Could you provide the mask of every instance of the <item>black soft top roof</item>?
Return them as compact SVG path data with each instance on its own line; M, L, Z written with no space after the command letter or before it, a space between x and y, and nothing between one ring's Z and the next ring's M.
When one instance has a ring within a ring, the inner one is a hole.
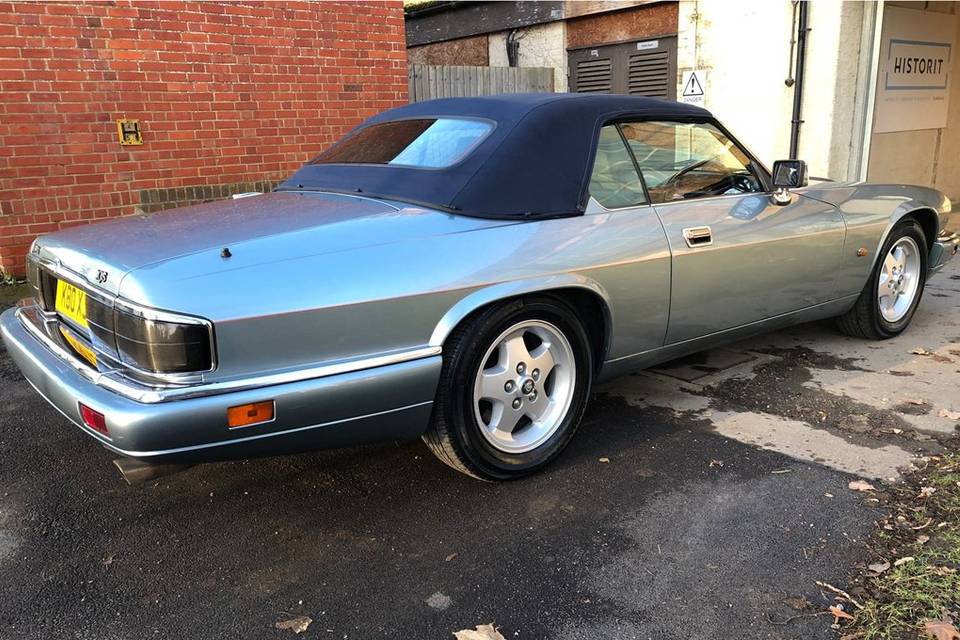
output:
M485 97L448 98L415 103L383 112L359 125L350 135L373 124L402 119L449 116L484 118L496 123L495 129L461 161L447 168L431 169L386 165L342 164L307 164L278 188L282 189L328 190L401 200L475 216L488 217L551 217L583 213L588 197L587 190L599 128L609 121L631 117L674 119L711 119L709 111L689 105L652 98L618 95L550 94L510 94Z

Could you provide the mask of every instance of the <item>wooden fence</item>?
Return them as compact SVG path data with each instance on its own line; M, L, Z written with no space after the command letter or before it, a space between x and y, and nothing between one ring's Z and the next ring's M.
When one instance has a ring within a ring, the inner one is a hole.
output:
M489 95L507 93L530 92L554 92L554 70L550 68L520 67L494 67L410 64L408 69L409 91L410 102L415 102L444 97Z

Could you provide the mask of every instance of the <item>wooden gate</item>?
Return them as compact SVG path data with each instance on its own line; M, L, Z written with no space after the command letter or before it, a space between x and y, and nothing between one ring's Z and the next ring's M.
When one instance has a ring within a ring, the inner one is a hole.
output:
M444 97L489 95L507 93L554 92L554 70L550 68L522 67L494 67L410 64L408 69L409 91L410 102L415 102Z

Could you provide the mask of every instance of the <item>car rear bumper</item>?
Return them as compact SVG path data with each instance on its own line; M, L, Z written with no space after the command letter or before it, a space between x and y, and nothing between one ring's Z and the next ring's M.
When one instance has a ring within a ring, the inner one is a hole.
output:
M930 272L935 272L943 268L960 250L960 237L957 233L943 232L938 237L932 246L928 263Z
M206 396L151 403L138 402L113 391L101 381L83 372L85 365L29 329L21 318L25 310L14 308L0 314L0 333L9 353L29 383L64 416L110 450L122 455L159 462L197 462L299 452L376 441L415 438L426 429L441 367L441 356L433 356L357 371ZM275 401L275 418L269 423L234 429L226 427L227 408L267 400ZM105 416L109 438L84 425L79 410L80 402Z

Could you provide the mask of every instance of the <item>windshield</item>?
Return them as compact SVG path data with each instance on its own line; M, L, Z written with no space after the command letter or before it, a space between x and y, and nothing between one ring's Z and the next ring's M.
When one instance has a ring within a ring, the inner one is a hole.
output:
M452 165L464 158L493 128L493 124L487 121L458 118L424 118L393 121L376 124L361 129L315 159L311 164L376 164L428 168L442 168Z

